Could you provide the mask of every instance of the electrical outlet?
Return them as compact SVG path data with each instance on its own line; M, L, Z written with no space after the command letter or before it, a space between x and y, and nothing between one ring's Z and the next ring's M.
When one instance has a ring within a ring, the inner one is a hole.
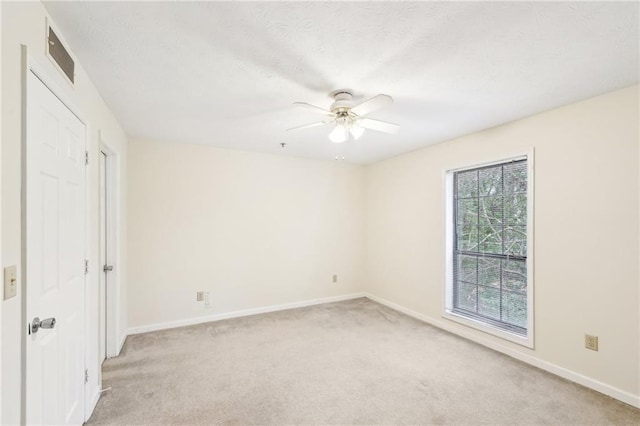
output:
M210 308L210 296L209 291L205 291L204 294L205 309L206 308Z
M337 274L334 274L332 280L333 283L337 283L338 282L338 278Z
M596 351L598 351L598 336L594 336L586 334L585 335L585 348Z
M17 296L17 269L15 265L4 267L4 300Z
M196 299L199 303L200 302L204 300L204 292L202 291L198 291L197 294Z

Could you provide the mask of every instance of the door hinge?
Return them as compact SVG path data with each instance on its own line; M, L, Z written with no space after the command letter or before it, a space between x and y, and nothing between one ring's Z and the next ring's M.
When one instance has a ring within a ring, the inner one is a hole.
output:
M85 151L85 165L88 165L89 163L89 152L87 151Z
M88 259L85 259L85 264L84 269L85 275L88 274L89 270L89 263Z
M89 379L89 376L88 369L85 369L85 375L84 380L85 384L88 383Z

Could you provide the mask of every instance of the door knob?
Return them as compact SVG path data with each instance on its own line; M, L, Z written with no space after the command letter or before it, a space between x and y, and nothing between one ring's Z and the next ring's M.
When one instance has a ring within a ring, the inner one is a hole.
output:
M104 272L108 272L113 270L113 265L104 265L103 270Z
M33 333L37 333L37 331L41 328L48 329L52 329L54 328L56 323L56 319L52 317L53 318L49 318L42 320L41 320L37 317L35 317L32 322L31 327L31 332Z

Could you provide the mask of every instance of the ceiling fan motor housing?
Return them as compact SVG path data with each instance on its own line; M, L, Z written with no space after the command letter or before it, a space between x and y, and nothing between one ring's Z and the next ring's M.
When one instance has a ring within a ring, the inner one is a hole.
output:
M352 92L345 90L338 90L331 93L331 94L335 101L330 107L330 111L339 115L342 113L342 115L348 115L349 111L352 106Z

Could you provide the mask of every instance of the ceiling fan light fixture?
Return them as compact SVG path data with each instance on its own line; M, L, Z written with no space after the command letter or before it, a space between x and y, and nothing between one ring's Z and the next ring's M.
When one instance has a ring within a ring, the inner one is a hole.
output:
M333 130L329 135L329 138L332 142L337 143L342 143L347 141L349 136L349 132L347 128L345 126L341 125L336 125L336 126Z
M386 133L396 133L398 125L379 120L368 118L368 114L383 107L392 104L393 100L389 95L380 94L354 105L351 90L343 89L332 92L330 95L334 100L333 104L327 109L303 102L294 102L295 105L305 107L321 113L325 116L325 120L311 124L299 126L288 129L289 130L303 129L325 124L332 124L333 128L329 135L329 139L335 143L342 143L346 142L351 138L358 140L363 134L366 129Z
M363 134L365 129L362 127L356 122L355 122L351 125L349 130L354 139L354 140L358 140L359 137Z

